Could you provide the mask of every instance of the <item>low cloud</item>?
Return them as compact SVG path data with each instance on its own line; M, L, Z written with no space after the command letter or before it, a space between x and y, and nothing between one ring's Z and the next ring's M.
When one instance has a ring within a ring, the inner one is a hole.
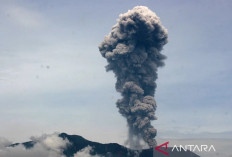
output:
M31 140L36 143L35 144L32 148L28 149L27 149L21 144L18 145L14 147L6 147L11 143L5 139L0 139L0 156L3 157L33 157L65 157L65 155L63 155L63 150L71 143L66 139L62 139L61 136L60 138L56 132L55 134L49 135L44 135L40 137L32 137Z
M24 145L23 144L19 144L15 146L9 146L13 144L13 143L8 140L4 138L0 138L0 157L66 157L66 155L62 153L67 147L71 145L71 142L67 139L60 138L58 133L53 133L55 134L47 135L43 135L39 137L31 137L31 140L34 144L34 146L30 148L26 149ZM90 146L87 146L74 154L74 157L104 157L100 155L92 155L94 151L94 148Z
M90 146L88 146L79 151L75 154L74 153L74 157L101 157L103 156L97 155L91 155L91 152L93 152L93 148Z

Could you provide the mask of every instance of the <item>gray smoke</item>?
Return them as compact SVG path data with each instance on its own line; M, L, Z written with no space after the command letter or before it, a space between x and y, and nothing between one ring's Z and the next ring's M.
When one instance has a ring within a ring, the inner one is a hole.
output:
M134 145L137 141L138 145L141 138L151 147L156 145L155 137L157 132L151 124L151 120L156 120L155 112L156 108L156 104L154 97L156 86L155 80L157 79L157 68L164 65L163 61L166 57L160 53L167 41L167 31L161 24L159 17L145 6L137 6L125 13L120 15L116 25L114 25L110 33L105 37L103 42L99 45L99 49L103 57L107 59L108 63L105 70L114 72L117 79L116 85L116 90L121 93L123 99L119 99L116 103L120 113L127 119L129 130L129 137L128 141L130 145Z

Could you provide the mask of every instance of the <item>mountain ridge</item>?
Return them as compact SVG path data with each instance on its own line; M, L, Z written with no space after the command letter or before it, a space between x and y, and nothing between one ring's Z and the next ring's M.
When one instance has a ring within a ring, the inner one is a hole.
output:
M167 156L157 151L152 148L148 149L136 150L125 147L116 143L108 143L104 144L97 142L90 141L86 139L79 135L69 135L65 133L60 133L58 136L63 139L67 139L70 143L63 151L63 154L67 157L74 157L74 154L84 149L85 148L89 147L93 148L90 153L90 155L95 156L93 155L98 155L102 157L167 157ZM172 147L168 147L165 151L169 153L169 156L174 157L199 157L199 156L192 152L188 151L176 152L178 151L172 151ZM20 144L21 144L27 149L31 149L36 143L36 141L27 141L29 142L20 143L16 143L9 146L14 147ZM163 148L160 149L164 150Z

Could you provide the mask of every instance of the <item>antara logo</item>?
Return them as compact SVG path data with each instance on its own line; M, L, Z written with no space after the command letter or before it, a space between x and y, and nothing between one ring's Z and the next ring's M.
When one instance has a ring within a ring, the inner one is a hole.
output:
M191 151L196 152L194 151L203 152L203 151L206 152L214 151L215 152L216 150L213 145L186 145L182 146L184 145L179 145L179 147L176 145L175 144L172 150L172 151L176 149L177 152L178 150L178 152L183 150L184 151L190 150Z
M161 147L165 146L165 150L167 150L167 145L170 143L168 142L165 143L159 146L155 147L155 151L156 150L168 156L170 154L160 149Z
M189 150L194 152L195 151L204 152L202 151L207 152L213 151L215 152L216 150L213 145L183 145L185 146L181 145L178 146L176 145L175 144L171 151L172 153L175 149L178 152L182 151L186 151ZM165 146L165 150L167 150L169 142L167 142L163 144L156 147L155 146L155 150L156 150L168 156L169 154L169 153L160 149L161 147Z

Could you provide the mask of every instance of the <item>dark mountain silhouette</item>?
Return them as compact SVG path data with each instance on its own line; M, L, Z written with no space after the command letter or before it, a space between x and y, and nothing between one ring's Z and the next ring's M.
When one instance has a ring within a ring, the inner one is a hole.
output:
M106 157L167 157L167 155L165 155L151 148L149 149L137 150L129 149L116 143L103 144L96 142L89 141L78 135L69 135L65 133L60 133L59 136L64 139L66 139L65 138L69 140L71 144L67 146L67 148L62 153L68 157L73 157L75 153L88 146L90 146L94 149L90 153L91 155L95 155L97 154ZM168 152L170 157L199 157L199 156L189 151L180 151L182 152L174 151L172 152L170 147L165 151ZM32 141L27 142L21 144L27 149L29 149L33 147L36 142ZM20 144L16 143L11 145L13 147Z

